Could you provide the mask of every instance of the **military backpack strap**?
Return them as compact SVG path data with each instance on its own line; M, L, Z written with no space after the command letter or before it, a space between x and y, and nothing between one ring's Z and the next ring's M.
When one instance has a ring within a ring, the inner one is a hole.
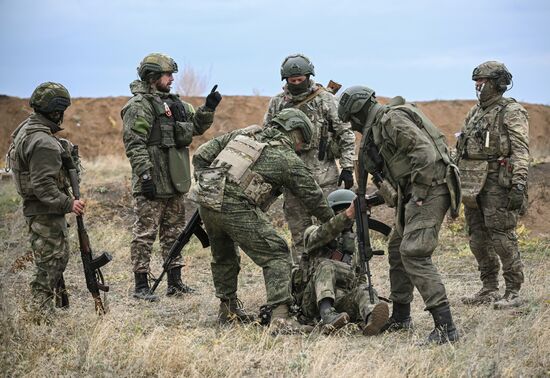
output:
M293 108L299 108L303 105L314 99L316 97L321 93L327 90L321 85L317 84L317 89L309 95L303 100L299 102L296 104L292 105Z
M506 103L505 103L499 111L498 118L498 124L499 130L502 130L506 134L508 142L508 156L510 156L512 152L512 148L511 141L508 129L504 126L504 119L506 111L507 106L516 100L512 99L507 99Z

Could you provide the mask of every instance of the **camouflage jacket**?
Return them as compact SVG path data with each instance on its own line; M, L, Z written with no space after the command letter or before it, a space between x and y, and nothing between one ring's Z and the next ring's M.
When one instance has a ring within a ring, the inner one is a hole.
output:
M335 158L339 158L340 168L345 169L353 170L353 162L355 151L355 136L348 123L342 123L337 114L337 102L335 96L322 88L321 91L317 96L298 107L302 111L310 118L314 127L311 142L303 151L300 156L307 166L311 168L314 173L323 170L324 166L329 164L334 165ZM290 94L285 86L283 92L270 99L267 112L264 117L264 126L269 126L274 116L282 109L292 107L299 103L321 86L310 79L311 84L309 92L296 96ZM320 162L318 159L318 154L319 146L323 129L328 132L328 143L324 161Z
M369 131L372 135L372 139L384 161L383 175L391 181L395 188L399 187L403 199L411 194L414 198L421 199L426 198L430 187L445 179L446 166L441 159L433 141L419 128L406 112L386 106L381 106Z
M8 154L9 165L13 172L17 190L23 199L23 212L25 216L49 214L56 214L60 215L71 212L73 200L68 191L69 184L62 163L62 154L66 151L58 138L54 136L54 132L61 130L57 124L49 120L40 114L34 113L19 126L12 135L14 142Z
M466 116L457 145L458 160L480 160L495 161L499 159L509 159L511 175L511 185L517 184L526 185L528 176L529 156L529 134L528 114L524 107L512 99L499 96L484 109L478 104L473 107ZM489 173L499 170L499 164L489 164Z
M328 221L333 215L333 211L328 205L321 189L314 179L311 172L290 146L292 145L289 139L276 129L268 128L254 134L254 138L259 142L267 144L254 164L250 167L251 171L260 175L266 183L270 184L272 188L271 193L276 197L282 188L290 190L295 196L299 198L312 215L316 217L322 222ZM210 167L212 163L228 143L237 136L245 133L247 129L239 129L213 139L199 147L193 156L192 160L196 175L205 169ZM223 197L222 211L228 210L233 211L257 206L250 203L242 188L235 183L226 180Z
M332 218L327 222L320 225L311 225L305 232L306 237L305 244L305 250L307 255L311 258L324 257L329 258L330 250L336 249L343 253L355 255L355 234L350 232L351 245L342 239L341 235L343 231L352 227L354 220L348 218L343 211Z
M158 198L167 198L177 194L170 176L168 161L168 149L173 147L175 130L181 133L180 138L183 147L190 145L193 136L201 135L212 125L214 113L203 106L199 107L196 112L191 105L180 100L177 95L159 92L151 90L149 85L142 81L136 80L129 85L133 96L122 109L121 114L123 121L123 138L127 157L129 158L132 169L132 189L133 195L141 194L141 186L140 177L149 170L154 181ZM185 120L181 121L176 121L167 104L171 104L175 102L183 103ZM162 132L167 132L168 138L161 136L161 143L151 143L151 135L154 123L161 122Z

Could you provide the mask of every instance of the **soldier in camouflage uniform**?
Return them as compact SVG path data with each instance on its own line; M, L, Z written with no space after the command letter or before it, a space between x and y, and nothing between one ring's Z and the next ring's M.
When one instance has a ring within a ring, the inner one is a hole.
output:
M132 193L135 199L134 210L137 218L133 227L133 239L131 243L131 256L135 281L134 297L151 301L158 300L157 296L149 294L148 274L152 248L158 232L162 256L166 258L172 245L185 226L184 194L188 191L191 181L188 145L192 142L192 136L201 135L212 125L215 110L221 99L221 95L214 88L206 99L206 104L195 111L192 105L184 102L176 95L170 93L170 86L173 81L173 73L177 72L177 65L173 59L164 54L154 53L146 56L137 69L140 79L132 82L130 86L133 96L123 108L121 114L123 121L123 138L126 152L132 167ZM174 259L168 271L167 295L178 295L194 291L181 281L183 261L181 255Z
M70 96L66 88L59 83L47 82L37 86L30 99L30 105L35 111L12 134L13 141L8 154L9 166L13 172L17 190L23 201L23 213L29 228L31 247L33 251L36 270L30 286L36 309L45 313L53 309L53 301L55 294L60 295L59 289L64 288L63 273L67 265L69 257L68 231L65 214L72 212L78 215L83 213L85 205L82 200L74 200L69 191L68 175L63 163L64 159L71 159L71 145L68 141L57 138L55 134L60 131L64 112L70 104Z
M349 125L340 121L337 115L337 106L335 96L316 82L310 77L315 75L314 67L308 58L301 54L287 56L282 64L281 69L281 80L287 80L282 92L271 99L264 120L264 126L269 126L274 116L284 108L297 108L304 112L309 118L313 125L313 132L311 142L305 146L299 156L312 171L316 180L323 190L325 196L336 189L343 181L347 190L353 186L353 158L355 151L355 135L350 129ZM289 190L284 190L284 212L292 237L292 254L296 263L303 252L303 234L306 228L312 224L311 219L299 200ZM339 159L341 171L339 175L335 159Z
M515 231L519 214L526 203L528 169L529 163L528 116L525 108L511 98L504 98L503 94L511 83L512 76L503 63L488 61L475 68L471 77L475 82L479 103L472 108L466 117L462 131L457 144L457 158L462 177L463 202L465 206L465 215L470 237L470 248L477 261L483 288L471 297L463 298L463 302L469 304L477 304L495 301L494 308L506 308L520 305L519 290L524 280L523 267L520 257L517 235ZM501 263L506 287L504 297L500 298L498 288L499 258Z
M286 188L302 201L309 213L322 221L327 221L334 215L310 171L296 154L312 137L312 124L302 111L287 108L272 119L272 127L266 128L255 126L234 131L216 138L201 146L193 156L196 182L190 191L189 198L200 204L199 211L211 243L212 261L211 266L216 295L221 300L219 318L221 323L233 320L243 322L252 320L251 316L245 313L237 296L237 281L240 268L240 257L237 245L263 270L268 306L273 307L271 325L278 331L303 331L303 327L289 316L288 305L292 303L290 288L291 258L286 242L275 230L265 213L270 205L280 193L282 188Z
M377 335L388 320L389 311L388 306L385 302L380 302L375 291L372 305L364 277L360 277L356 272L356 241L353 226L355 215L355 209L353 203L355 194L349 190L341 189L331 193L327 198L329 204L336 214L330 221L319 226L315 225L309 226L304 235L305 243L305 252L301 260L307 260L309 264L303 264L302 271L294 274L298 279L305 276L305 283L293 282L295 288L305 287L302 293L299 289L294 293L302 313L307 319L314 320L321 318L321 325L328 331L336 330L351 320L360 324L365 335Z
M390 237L388 249L390 267L391 297L393 304L392 316L383 330L409 329L411 325L410 304L413 298L413 288L417 288L433 317L435 326L428 338L429 342L441 343L458 340L458 334L452 319L449 303L441 278L431 259L432 254L438 243L438 234L445 215L451 204L456 213L456 192L460 189L456 180L457 172L451 162L443 135L420 110L400 97L393 98L388 105L381 105L376 100L374 90L361 86L347 88L340 98L338 112L344 122L351 121L352 129L363 133L359 158L360 167L371 173L387 205L396 208L395 227Z

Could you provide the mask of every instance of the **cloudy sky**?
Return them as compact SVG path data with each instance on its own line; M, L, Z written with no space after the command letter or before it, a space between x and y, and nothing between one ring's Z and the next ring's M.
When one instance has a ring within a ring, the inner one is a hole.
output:
M142 57L151 52L163 52L172 56L180 67L187 65L209 79L209 84L218 83L220 92L229 95L275 95L281 88L279 69L284 56L299 51L309 56L315 65L317 80L324 84L331 78L347 86L361 84L371 86L382 96L402 95L411 100L456 99L472 99L475 95L470 73L476 65L487 60L504 61L514 76L514 87L509 94L519 100L550 105L550 0L467 0L453 1L431 0L399 1L341 0L337 1L313 0L204 0L196 1L174 0L0 0L0 94L28 97L36 85L44 81L57 81L65 84L73 96L90 97L129 95L128 85L136 76L136 68Z

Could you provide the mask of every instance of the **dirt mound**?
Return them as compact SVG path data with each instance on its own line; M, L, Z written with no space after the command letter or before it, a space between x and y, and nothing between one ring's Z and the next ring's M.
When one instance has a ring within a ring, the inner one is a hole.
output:
M124 149L121 141L122 123L119 111L129 98L125 97L107 97L105 98L76 98L65 114L64 130L61 134L80 146L82 155L88 159L98 156L111 155L124 156ZM269 100L269 97L251 96L225 96L216 113L214 125L202 136L195 139L193 148L207 140L230 130L261 122ZM464 118L475 101L432 101L418 103L420 107L446 134L450 145L455 143L454 133L460 129ZM525 104L530 116L530 146L533 159L540 159L550 157L550 134L545 131L550 123L550 106ZM8 147L10 134L31 112L27 99L4 96L0 96L0 153L4 156ZM203 103L204 99L200 97L185 98L196 107Z

